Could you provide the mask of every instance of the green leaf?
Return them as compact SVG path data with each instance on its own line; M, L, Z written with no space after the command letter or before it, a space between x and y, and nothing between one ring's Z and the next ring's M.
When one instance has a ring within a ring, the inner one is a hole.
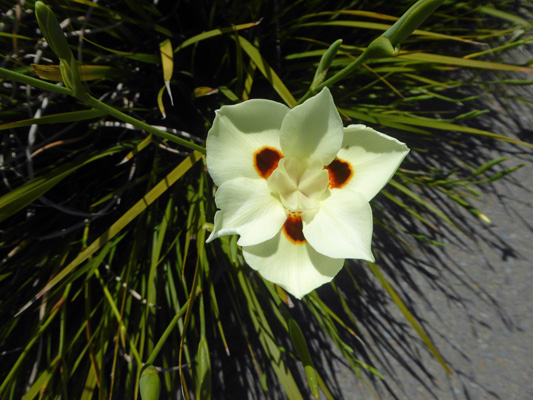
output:
M105 78L113 68L111 66L99 65L78 65L79 76L82 81L87 81ZM49 65L31 64L31 66L39 78L59 82L63 81L59 65Z
M344 110L346 114L352 117L363 121L386 125L391 123L396 124L402 124L418 126L434 129L461 132L476 135L484 136L489 138L533 148L533 144L487 131L469 127L426 118L418 118L399 115L379 113L368 111L363 112L354 110Z
M0 32L0 37L6 37L14 39L31 40L35 40L35 38L24 36L12 33L2 32Z
M247 40L241 36L237 37L243 49L253 61L261 72L270 83L274 89L283 100L289 107L294 107L297 103L296 99L292 95L291 93L275 72L262 57L258 49Z
M419 220L433 229L437 231L438 231L434 224L433 224L410 207L408 206L395 196L394 196L385 190L381 190L383 191L379 192L389 199Z
M201 159L201 153L195 151L185 159L131 208L116 221L101 235L86 248L50 281L45 286L37 295L36 298L40 298L45 293L55 286L69 274L79 265L86 260L103 246L108 241L114 237L158 198L164 193L194 165L197 161Z
M29 126L33 125L56 124L74 122L96 118L106 115L105 113L99 110L90 109L92 110L84 110L50 115L38 118L34 118L13 122L0 125L0 131L3 130Z
M163 101L163 95L166 88L169 89L169 85L168 88L166 84L162 86L158 92L157 98L157 102L159 110L161 113L163 118L166 118L166 113Z
M170 87L170 81L172 77L173 73L174 65L173 58L172 45L170 39L167 39L159 44L162 64L164 83L170 98L172 106L174 104ZM162 114L165 115L163 110Z
M33 384L29 390L24 394L23 400L32 400L39 395L39 394L52 378L61 360L61 356L57 355L49 364L47 368L40 374L38 378Z
M257 25L261 22L259 20L258 22L254 22L237 25L231 27L221 28L203 32L190 38L186 40L174 49L174 53L175 53L189 46L204 40L214 37L219 36L226 33L232 33L243 29L247 29Z
M158 64L161 58L154 54L139 53L131 52L127 52L121 51L106 47L90 40L85 37L82 38L89 43L99 48L120 56L122 56L130 59L147 63L152 64Z
M152 134L150 134L133 148L124 158L118 165L119 165L123 164L127 162L144 149L151 143L152 143L153 138ZM93 206L95 205L97 204L93 204Z
M426 346L433 354L443 367L447 373L452 374L452 372L441 355L431 341L418 322L409 311L396 292L388 282L376 264L370 262L366 262L372 272L376 277L384 288L389 294L401 312L418 334Z
M305 338L299 326L293 318L289 318L288 325L289 335L297 353L304 366L305 373L312 393L316 400L319 398L319 387L317 373L311 356L309 352Z
M533 68L507 64L463 58L427 53L411 53L405 54L401 53L396 59L400 59L430 63L442 64L454 66L503 71L529 72L529 73L533 72Z
M11 216L24 208L43 195L49 190L69 175L81 167L101 158L125 150L124 146L119 145L97 153L94 153L80 160L75 160L55 169L44 175L34 179L13 190L0 198L0 222Z
M274 371L289 399L296 400L304 400L293 377L289 369L283 360L279 345L275 342L275 336L270 326L262 308L259 302L248 278L244 273L243 268L239 268L237 271L239 281L244 295L246 299L246 306L248 307L250 316L257 334L272 368Z
M11 379L37 341L45 331L50 324L54 319L58 312L59 312L60 308L55 308L47 317L37 328L33 333L30 340L29 340L21 353L7 374L4 380L0 386L0 396L2 396L9 383L11 383Z
M421 198L420 196L409 189L404 185L398 182L393 179L389 180L389 184L398 190L409 197L414 201L427 209L442 219L453 227L461 231L457 225L446 215L443 211L433 204Z
M499 10L493 7L485 6L477 7L477 11L500 19L505 20L519 26L531 25L531 22L526 20L518 15Z
M45 90L56 93L69 95L73 95L73 93L70 89L53 84L31 77L25 75L15 71L11 71L4 68L0 68L0 77L5 79L9 79Z
M337 20L335 21L330 21L322 22L320 21L300 24L295 27L321 26L334 26L373 30L386 31L391 27L391 25L380 23L364 21ZM470 43L475 43L473 41L459 37L427 31L417 29L412 32L413 35L425 37L435 40L449 40Z

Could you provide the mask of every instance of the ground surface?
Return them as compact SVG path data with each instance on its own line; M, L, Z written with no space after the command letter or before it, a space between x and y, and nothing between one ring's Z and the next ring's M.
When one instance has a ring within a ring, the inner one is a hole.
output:
M496 185L499 195L486 195L479 205L494 223L486 230L487 243L447 243L438 263L440 270L429 277L415 269L411 269L411 276L420 293L415 293L407 288L418 317L453 371L453 376L448 376L436 360L425 350L424 345L411 334L395 331L382 338L368 342L367 347L372 349L374 365L386 376L386 385L376 382L382 399L491 399L519 400L533 399L533 277L532 208L533 167L530 163L513 176L517 183L500 183ZM371 398L370 392L338 363L337 368L343 399L362 399ZM402 316L391 301L385 308L401 323ZM435 260L422 256L418 261L430 269ZM500 240L501 247L494 247L489 244L495 235Z
M509 167L520 164L526 165L508 177L486 187L483 198L473 203L490 218L492 224L472 224L472 230L465 235L444 235L442 240L446 247L420 251L410 258L402 258L396 261L397 268L406 271L408 279L398 280L396 287L410 308L421 322L452 370L454 375L447 375L437 361L428 352L391 301L369 304L377 321L381 321L381 335L374 329L380 322L362 326L371 363L385 375L386 380L373 382L381 399L419 400L426 399L487 399L520 400L533 399L533 220L533 150L500 143L495 148L482 150L487 157L510 157L505 165ZM533 108L486 93L482 99L491 110L484 123L492 132L500 132L533 143ZM361 381L356 379L342 362L333 363L339 391L336 395L344 399L369 399L374 397ZM533 90L530 86L517 88L514 93L533 100ZM533 57L523 49L514 53L514 62L524 62ZM391 315L393 320L386 319L385 315Z
M396 400L533 400L533 217L533 149L505 143L467 138L468 134L457 139L462 145L446 149L432 158L436 165L452 168L463 162L474 167L499 157L509 158L496 171L524 164L521 168L505 178L478 188L484 195L471 203L490 219L491 223L482 222L449 200L432 198L430 192L422 195L460 223L463 234L440 223L437 235L414 221L401 221L407 232L424 234L446 245L442 247L413 242L415 249L410 254L392 242L384 242L384 236L375 231L373 246L379 256L377 262L409 309L415 316L445 359L453 374L449 375L429 351L381 286L362 263L355 262L351 268L363 293L354 292L354 287L344 269L334 280L344 293L361 331L361 337L365 344L357 349L357 357L378 369L384 376L384 381L365 374L369 384L356 377L339 352L310 320L300 322L313 353L322 355L322 360L314 359L335 400L369 399ZM490 109L489 113L478 119L480 128L533 143L533 107L496 92L480 91L478 109ZM215 370L224 371L223 388L214 394L214 398L262 399L266 397L258 382L255 370L245 358L231 366L223 353ZM508 62L521 65L533 58L533 54L523 48L514 51ZM533 85L512 87L510 94L533 100ZM338 301L329 288L319 288L320 295L332 309ZM271 382L268 399L285 399L285 394ZM305 398L311 398L303 373L297 381ZM484 74L476 78L488 81L503 78ZM533 80L532 76L514 74L508 78ZM346 340L352 348L358 346L358 341L349 336ZM461 70L460 74L478 74ZM456 158L448 164L448 158Z

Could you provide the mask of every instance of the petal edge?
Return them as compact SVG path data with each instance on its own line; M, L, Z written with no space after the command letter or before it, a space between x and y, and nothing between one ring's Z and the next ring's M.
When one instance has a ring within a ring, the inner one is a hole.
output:
M206 162L209 173L217 186L228 180L242 176L254 179L261 178L254 165L254 155L261 147L269 147L281 151L279 140L279 132L283 120L289 110L285 105L273 101L261 99L252 99L236 105L224 106L216 111L216 115L206 141Z
M342 121L334 103L333 98L328 88L324 88L319 94L307 100L303 104L296 106L288 112L283 121L280 132L280 143L283 153L286 157L291 156L301 159L308 158L320 160L324 166L329 164L335 157L341 146L343 138L343 126Z
M296 244L290 243L282 233L263 243L253 246L243 247L243 256L250 267L258 272L266 279L282 287L294 296L299 299L320 286L331 281L344 265L344 259L335 259L327 257L319 253L306 243Z

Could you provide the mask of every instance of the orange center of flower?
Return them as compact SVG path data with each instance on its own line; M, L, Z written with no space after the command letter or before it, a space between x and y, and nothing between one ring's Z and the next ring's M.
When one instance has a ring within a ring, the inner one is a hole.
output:
M265 146L255 152L254 157L254 166L259 175L265 179L267 179L277 167L280 159L283 157L280 151L274 148L269 147Z
M283 226L283 232L290 241L295 244L302 244L306 242L306 240L303 234L303 226L302 222L301 213L290 213L286 221Z
M342 188L349 181L353 174L353 171L349 163L339 159L334 159L329 165L324 167L328 170L329 176L329 186L332 190L332 188Z

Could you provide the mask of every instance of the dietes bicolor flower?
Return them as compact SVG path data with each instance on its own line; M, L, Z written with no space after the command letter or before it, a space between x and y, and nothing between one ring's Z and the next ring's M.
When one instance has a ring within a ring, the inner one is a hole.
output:
M317 95L291 109L280 103L261 99L252 99L236 105L224 106L216 112L216 117L207 137L206 150L207 169L218 188L214 199L218 208L209 242L221 236L237 234L245 261L266 279L280 286L298 298L333 279L343 266L346 257L374 261L371 249L372 227L372 213L369 202L391 178L409 150L405 144L363 125L351 125L344 128L330 92L326 87Z

